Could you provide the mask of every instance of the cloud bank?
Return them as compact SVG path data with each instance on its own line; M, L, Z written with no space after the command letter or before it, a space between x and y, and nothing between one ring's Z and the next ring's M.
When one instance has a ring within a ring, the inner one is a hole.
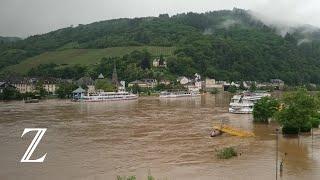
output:
M26 36L47 32L72 25L83 24L109 19L125 17L133 17L158 16L158 14L167 13L171 15L186 12L203 12L224 9L231 9L234 7L253 10L255 16L267 24L277 24L286 26L290 26L302 24L309 24L320 27L320 1L316 0L222 0L0 0L0 36L13 36L28 37Z

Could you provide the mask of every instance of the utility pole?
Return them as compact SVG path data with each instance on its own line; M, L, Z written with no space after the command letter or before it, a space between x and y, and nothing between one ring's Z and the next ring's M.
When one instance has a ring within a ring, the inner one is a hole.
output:
M311 146L312 150L312 158L313 156L313 141L314 137L313 132L313 128L311 128L312 142Z
M278 134L279 130L277 127L276 132L276 180L278 179Z

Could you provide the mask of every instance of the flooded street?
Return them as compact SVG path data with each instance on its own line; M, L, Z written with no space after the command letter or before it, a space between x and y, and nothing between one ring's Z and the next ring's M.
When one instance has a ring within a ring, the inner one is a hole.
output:
M0 179L89 179L116 179L117 175L125 176L134 175L139 179L146 179L149 172L157 179L181 179L186 180L205 179L264 179L268 180L275 179L276 138L275 125L252 124L252 115L239 115L227 113L230 96L225 94L217 95L206 95L195 98L187 98L160 100L156 97L143 97L138 100L125 102L91 103L76 103L65 100L49 100L35 104L25 104L21 102L14 102L0 103ZM284 162L284 170L281 179L287 180L304 179L320 179L320 131L315 129L313 138L309 135L304 135L299 138L285 138L279 135L279 159L284 158L284 153L288 153ZM44 163L19 163L22 157L34 136L35 132L29 133L20 138L24 128L49 128L31 158L36 159L47 153ZM253 138L240 138L224 134L220 137L212 138L209 135L213 124L221 121L235 127L254 132L257 136ZM235 147L241 155L230 160L220 160L216 158L216 150L231 146Z

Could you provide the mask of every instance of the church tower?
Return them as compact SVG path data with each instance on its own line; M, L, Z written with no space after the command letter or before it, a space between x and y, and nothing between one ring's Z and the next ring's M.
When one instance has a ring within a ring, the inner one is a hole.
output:
M116 65L114 62L114 67L112 77L112 83L117 87L119 87L119 83L117 74Z

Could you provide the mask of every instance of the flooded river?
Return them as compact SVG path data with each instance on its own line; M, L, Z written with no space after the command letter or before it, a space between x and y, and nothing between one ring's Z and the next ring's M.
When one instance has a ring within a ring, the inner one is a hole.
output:
M228 113L229 95L221 94L217 95L207 95L196 98L188 98L161 100L155 97L143 97L136 101L99 103L76 103L64 100L49 100L35 104L25 104L21 102L0 103L0 179L14 179L35 180L52 179L56 180L69 179L92 179L115 180L117 175L134 175L139 179L145 179L149 172L158 179L181 179L186 180L205 179L229 179L233 180L242 179L275 179L276 138L275 125L252 124L252 115L237 115ZM284 158L284 153L288 154L284 161L283 173L279 179L291 180L300 179L320 179L320 131L316 130L313 137L309 135L304 135L299 138L289 138L279 137L279 159ZM48 128L32 157L36 159L47 153L44 163L21 163L19 162L36 133L29 133L21 138L24 128ZM235 127L255 132L256 138L242 138L230 136L225 134L212 139L209 135L212 125L222 121ZM216 158L216 150L231 146L235 147L241 155L230 160L220 160Z

